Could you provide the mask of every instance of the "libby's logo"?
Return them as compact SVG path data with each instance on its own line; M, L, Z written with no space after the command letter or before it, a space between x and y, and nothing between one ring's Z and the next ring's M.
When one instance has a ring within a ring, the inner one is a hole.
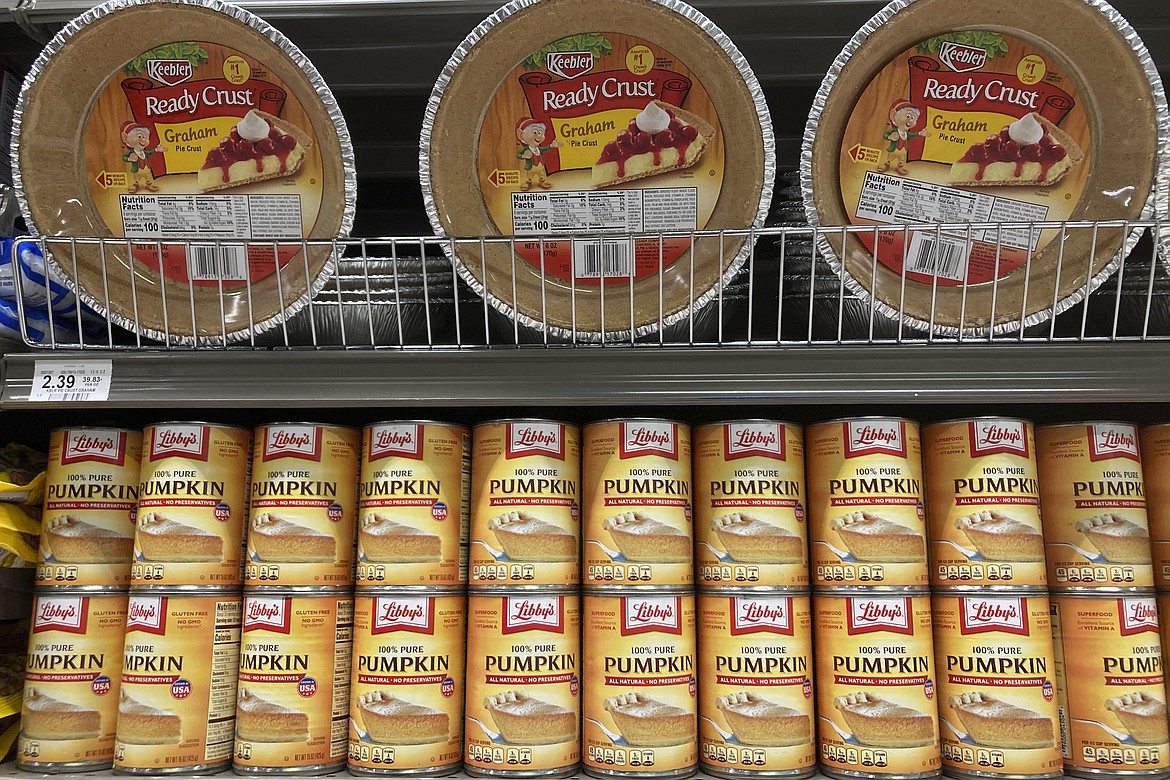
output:
M653 454L661 455L676 460L678 459L678 446L676 425L668 422L637 421L620 423L620 458L625 458Z
M1123 598L1118 600L1118 608L1121 636L1129 636L1144 632L1159 632L1159 622L1156 604L1153 599L1143 598Z
M165 618L167 607L167 597L158 597L134 596L129 601L126 627L127 631L136 630L161 635L166 634Z
M897 420L860 420L843 422L843 428L845 439L845 457L849 458L880 453L901 457L906 457L905 423Z
M182 457L206 461L208 457L209 439L207 427L200 425L159 425L152 428L149 459L153 461L166 457Z
M321 459L322 439L323 433L321 427L306 425L268 426L263 444L262 461L268 461L274 459L288 457L316 461Z
M281 597L250 597L245 600L244 630L264 629L286 634L291 633L291 614L289 610L289 599Z
M939 60L953 70L957 72L966 72L982 69L987 62L987 54L985 50L978 47L947 41L941 43L938 53Z
M126 446L126 433L118 431L69 430L64 433L61 460L62 465L83 462L97 462L123 466Z
M888 632L913 636L911 598L882 598L854 597L848 599L849 605L847 616L847 634L854 635L875 632Z
M422 425L414 424L390 424L384 425L372 426L369 433L367 461L373 461L392 456L404 457L421 460L423 456L422 445Z
M1095 461L1117 458L1126 458L1136 461L1140 461L1136 430L1133 426L1121 424L1088 424L1090 460Z
M792 619L792 598L772 599L741 597L729 597L732 618L730 631L731 635L739 635L762 632L794 635L794 630Z
M582 75L591 71L596 63L592 52L551 52L546 55L546 67L550 72L563 78L570 79Z
M650 597L628 596L621 599L621 635L626 636L652 632L660 632L681 635L682 631L681 611L682 611L681 597Z
M766 423L730 423L724 425L725 459L730 460L752 456L761 456L781 460L785 460L785 433L783 425Z
M175 86L191 79L194 74L194 66L191 61L183 59L153 59L147 61L147 75L153 80L171 86Z
M51 630L58 630L70 633L85 634L87 629L88 609L89 597L56 597L50 596L38 598L33 625L33 633Z
M428 634L434 634L435 602L431 597L378 597L374 599L371 633L376 634L400 631Z
M506 459L531 455L546 455L563 460L565 455L564 438L564 426L553 423L525 422L521 423L507 423Z
M960 597L960 633L965 635L987 632L1001 632L1026 636L1030 634L1024 598L1000 598Z
M1028 457L1030 452L1027 424L1021 421L1005 420L974 420L969 423L970 447L972 457L996 454L1010 454Z
M548 631L564 633L564 610L563 597L502 597L503 614L501 631L504 635L533 630Z

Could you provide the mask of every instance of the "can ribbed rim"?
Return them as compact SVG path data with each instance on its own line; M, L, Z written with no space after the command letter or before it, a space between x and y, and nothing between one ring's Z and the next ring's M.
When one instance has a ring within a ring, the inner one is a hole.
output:
M635 597L644 597L649 593L666 597L675 596L696 596L696 589L691 586L642 586L643 590L634 590L639 586L616 585L601 586L597 585L586 585L580 589L582 597L616 597L620 598Z
M676 419L652 417L636 417L614 417L597 420L592 421L584 425L584 429L588 429L592 427L605 424L638 422L647 423L664 423L676 425L690 429L692 424L682 420Z
M430 419L402 419L400 420L384 420L368 423L362 426L362 430L369 430L380 426L401 425L424 425L446 427L463 431L470 431L470 427L464 424Z
M476 423L471 427L474 429L497 425L520 423L538 423L543 424L558 425L579 430L581 428L577 424L562 420L549 418L527 417L513 417L509 418L495 418Z
M998 421L1020 423L1035 427L1034 421L1024 418L1018 417L991 415L975 415L977 416L950 418L936 421L921 425L924 431L932 427L950 424L983 421Z
M354 589L352 585L340 586L279 586L261 585L245 582L242 592L243 598L260 597L281 597L285 596L298 597L314 597L347 598L352 599Z
M65 433L71 431L98 431L128 433L142 433L143 429L130 427L101 426L82 425L78 426L63 426L50 429L50 434L57 433Z
M148 429L166 426L199 426L207 428L220 428L228 430L237 430L252 433L253 429L247 426L236 425L205 421L189 420L168 420L149 423L142 429L144 433Z
M1071 421L1039 425L1035 426L1037 430L1044 429L1072 428L1077 427L1085 427L1091 425L1105 425L1127 427L1137 429L1137 425L1129 421L1115 420L1086 420L1082 421Z
M130 593L129 586L118 586L96 585L83 586L77 585L57 586L38 584L34 586L33 593L34 598L40 598L50 596L87 596L91 597L112 596L122 596L129 597Z
M241 585L227 586L183 585L141 585L131 584L129 594L131 598L163 596L170 597L229 597L242 598L243 593Z
M1048 598L1049 591L1046 585L1018 585L1006 586L984 585L937 585L930 588L932 597L969 597L986 596L995 597Z
M526 588L519 586L503 585L501 586L470 586L467 590L468 597L492 597L531 596L534 590L556 596L581 596L581 587L574 585L533 585Z
M870 415L855 416L832 418L811 423L807 426L810 430L815 427L832 424L862 421L887 421L911 424L921 426L919 421L904 417L896 416Z
M695 592L697 597L720 598L718 597L787 598L800 597L811 598L812 594L811 589L807 587L765 586L752 587L748 586L730 586L725 588L698 587Z
M827 586L813 586L812 593L813 599L831 597L879 597L883 596L894 597L929 597L933 594L929 586L857 586L853 587Z
M741 418L737 419L726 419L694 424L692 426L696 434L700 430L705 427L721 426L731 424L774 424L803 430L804 425L788 420L756 418Z
M359 584L354 587L354 596L373 597L392 595L423 597L466 597L467 589L462 586L451 587L409 586L388 585L384 584L367 586Z
M1159 594L1154 587L1133 586L1129 587L1120 586L1110 588L1106 587L1078 590L1049 589L1049 600L1068 599L1088 599L1092 598L1113 601L1119 597L1134 598L1154 598Z
M350 431L359 431L362 429L356 426L343 425L325 422L295 421L280 421L265 423L255 426L255 430L286 426L301 426L325 429L334 429Z

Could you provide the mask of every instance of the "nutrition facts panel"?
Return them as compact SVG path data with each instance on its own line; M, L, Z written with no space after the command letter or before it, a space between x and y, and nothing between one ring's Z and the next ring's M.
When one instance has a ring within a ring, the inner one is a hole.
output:
M124 235L129 238L153 239L188 238L196 237L214 239L299 239L303 234L300 197L295 195L121 195L120 202Z
M516 235L526 235L552 233L617 231L625 233L688 231L696 229L698 208L698 188L665 188L661 189L594 191L544 192L519 192L512 195L513 230Z

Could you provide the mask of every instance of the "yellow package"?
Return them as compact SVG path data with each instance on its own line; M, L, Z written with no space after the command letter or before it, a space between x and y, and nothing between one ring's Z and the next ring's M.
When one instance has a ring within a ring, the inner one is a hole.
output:
M0 529L10 530L25 534L39 536L41 529L41 511L39 506L33 506L4 503L0 503Z

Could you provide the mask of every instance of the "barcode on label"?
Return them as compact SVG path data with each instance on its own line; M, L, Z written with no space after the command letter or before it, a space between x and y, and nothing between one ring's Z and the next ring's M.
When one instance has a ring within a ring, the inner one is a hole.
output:
M906 258L906 268L908 272L918 273L961 282L965 281L970 250L967 242L920 233L916 233L912 235Z
M188 252L188 272L191 280L222 280L247 281L247 251L245 246L190 246Z
M601 240L597 241L573 241L574 272L576 277L585 279L630 277L632 273L632 241L628 240L612 241Z

